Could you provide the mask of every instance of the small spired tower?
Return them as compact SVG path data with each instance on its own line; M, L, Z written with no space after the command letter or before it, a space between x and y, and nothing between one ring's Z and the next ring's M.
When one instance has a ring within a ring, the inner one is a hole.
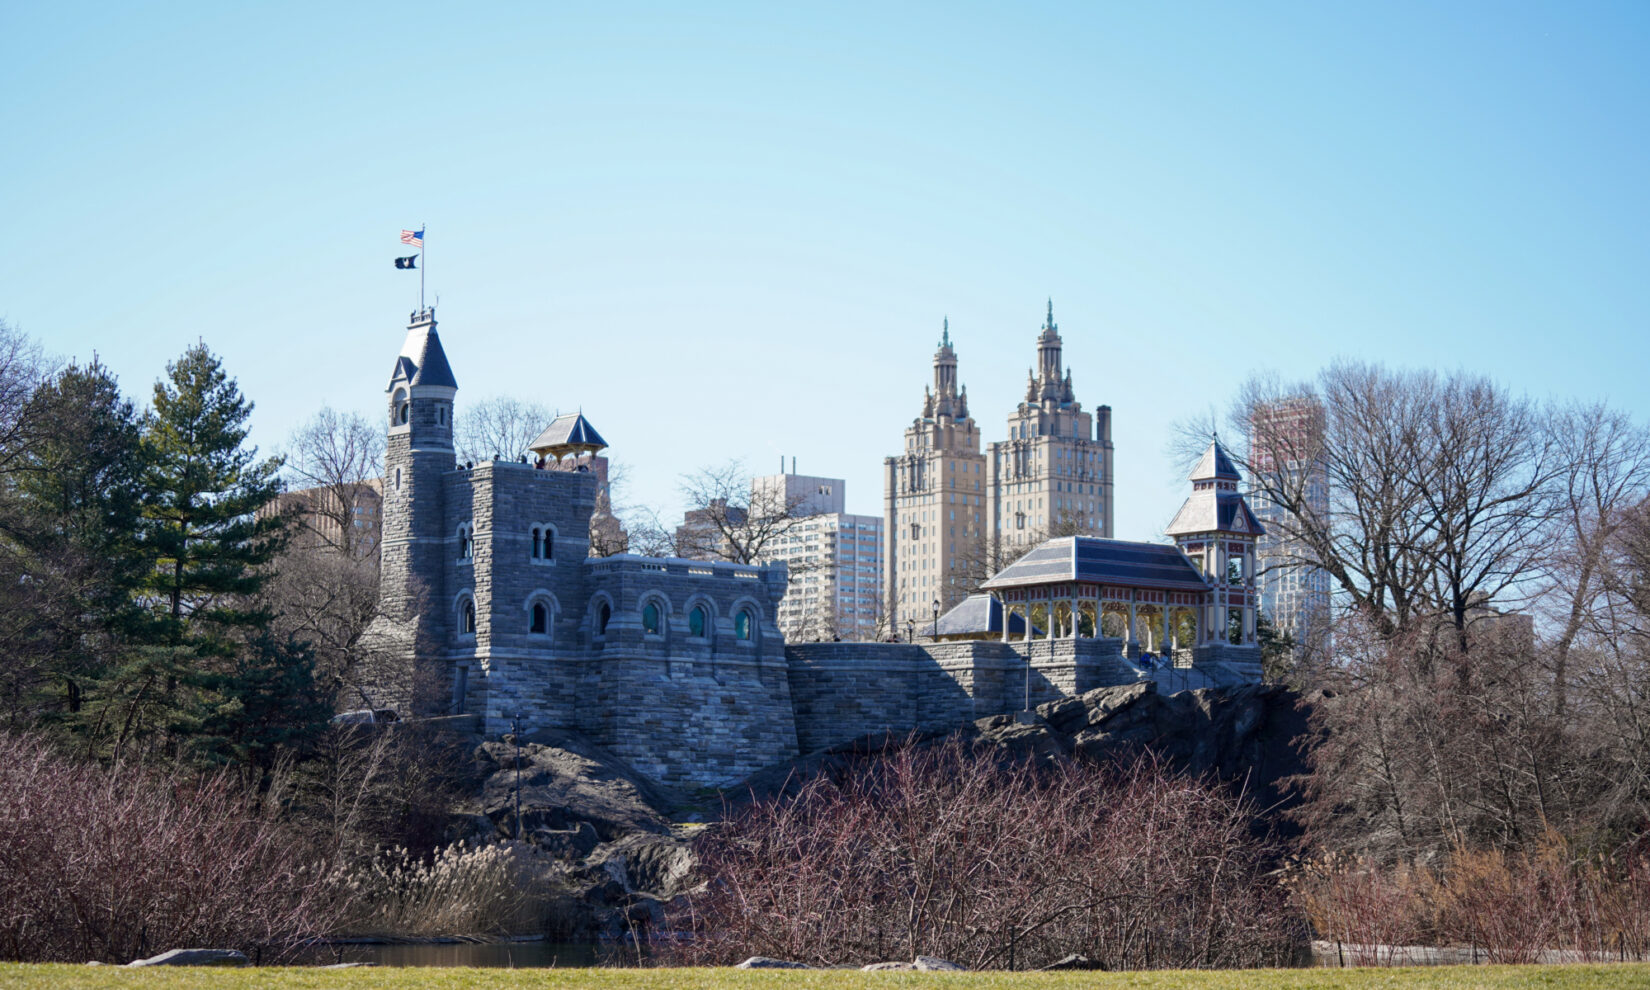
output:
M1165 531L1211 584L1199 623L1194 655L1196 662L1226 662L1246 668L1251 664L1258 680L1260 657L1256 626L1258 596L1256 578L1256 544L1265 531L1239 491L1241 476L1217 439L1209 446L1190 475L1194 490Z
M458 387L438 336L433 307L412 314L406 336L385 390L388 397L381 565L381 604L386 616L400 623L420 623L412 634L443 636L447 630L423 625L439 625L448 610L426 600L439 593L447 549L442 477L456 468L453 440L453 405Z

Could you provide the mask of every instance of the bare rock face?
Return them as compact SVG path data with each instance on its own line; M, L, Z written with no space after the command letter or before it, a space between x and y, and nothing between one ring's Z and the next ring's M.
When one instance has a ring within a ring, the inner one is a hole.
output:
M635 832L668 833L668 823L659 809L670 805L669 797L620 758L570 733L536 735L520 748L521 826L523 838L543 829L552 832L577 832L586 823L600 840L606 843ZM477 747L476 758L489 771L482 795L482 809L502 837L513 834L516 823L515 789L517 784L516 747L504 742L486 742ZM584 840L568 836L570 850L575 852Z
M891 961L867 964L861 967L862 971L872 972L877 971L914 971L918 968L914 962L907 962Z
M954 963L938 957L919 955L914 961L915 967L918 971L933 972L958 971L966 971L966 967Z
M761 956L753 956L738 964L735 968L744 969L811 969L807 964Z
M192 948L190 949L175 949L147 959L135 960L127 964L128 967L170 966L246 966L249 962L248 958L239 950Z

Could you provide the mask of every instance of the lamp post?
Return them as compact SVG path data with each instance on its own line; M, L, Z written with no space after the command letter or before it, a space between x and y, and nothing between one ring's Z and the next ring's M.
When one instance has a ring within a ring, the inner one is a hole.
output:
M914 620L908 618L907 623L907 642L909 643L914 642Z
M932 637L937 643L937 621L941 606L941 602L937 599L932 602L933 618L933 628Z
M521 714L512 715L511 731L515 752L515 777L514 800L515 822L514 839L521 839L520 781L521 761Z

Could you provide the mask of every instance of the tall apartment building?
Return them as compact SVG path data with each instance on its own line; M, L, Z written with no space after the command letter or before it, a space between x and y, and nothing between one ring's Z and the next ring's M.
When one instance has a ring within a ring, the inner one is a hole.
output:
M1264 496L1268 487L1296 492L1311 513L1326 519L1330 511L1327 469L1321 453L1325 411L1314 396L1296 396L1257 406L1251 414L1249 443L1252 471L1257 483L1251 506L1267 531L1258 544L1258 558L1261 611L1279 631L1289 633L1297 644L1326 646L1330 613L1330 577L1324 569L1302 562L1310 557L1293 534L1289 510Z
M797 519L759 555L758 563L787 562L789 586L777 609L777 622L788 642L841 640L868 641L879 638L882 577L882 518L845 512L845 481L785 473L752 479L753 505L786 505Z
M989 444L987 459L987 504L990 532L1011 556L1014 547L1038 544L1052 535L1084 535L1110 538L1113 534L1113 454L1110 407L1103 405L1091 416L1076 399L1070 370L1062 368L1062 343L1049 301L1048 315L1037 340L1037 367L1029 372L1025 397L1008 419L1009 439Z
M1109 405L1089 414L1076 399L1070 371L1063 368L1062 347L1051 304L1037 341L1037 366L1029 372L1025 398L1008 417L1008 440L991 443L983 453L980 435L968 413L966 391L957 382L957 356L950 342L947 323L934 363L934 383L925 396L922 414L906 430L903 454L885 459L886 600L893 631L902 633L908 621L929 622L936 606L946 612L996 569L999 562L1054 535L1113 536L1113 451Z
M376 554L381 537L382 519L382 480L374 478L342 488L316 487L286 491L257 512L260 517L281 513L291 513L295 520L292 536L294 546L306 549L322 549L348 553L355 558L364 558Z
M885 459L885 596L891 631L899 633L909 621L929 621L935 608L945 612L968 594L967 572L977 564L986 524L986 459L981 450L981 436L968 411L966 388L959 384L957 357L950 340L947 319L933 362L933 385L926 389L921 413L904 432L904 452Z

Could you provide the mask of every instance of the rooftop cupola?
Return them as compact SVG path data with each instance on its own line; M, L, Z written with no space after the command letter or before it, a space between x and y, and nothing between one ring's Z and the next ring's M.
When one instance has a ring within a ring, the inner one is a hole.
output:
M552 457L559 461L568 456L592 455L609 446L583 415L579 413L559 415L528 448L540 457Z

